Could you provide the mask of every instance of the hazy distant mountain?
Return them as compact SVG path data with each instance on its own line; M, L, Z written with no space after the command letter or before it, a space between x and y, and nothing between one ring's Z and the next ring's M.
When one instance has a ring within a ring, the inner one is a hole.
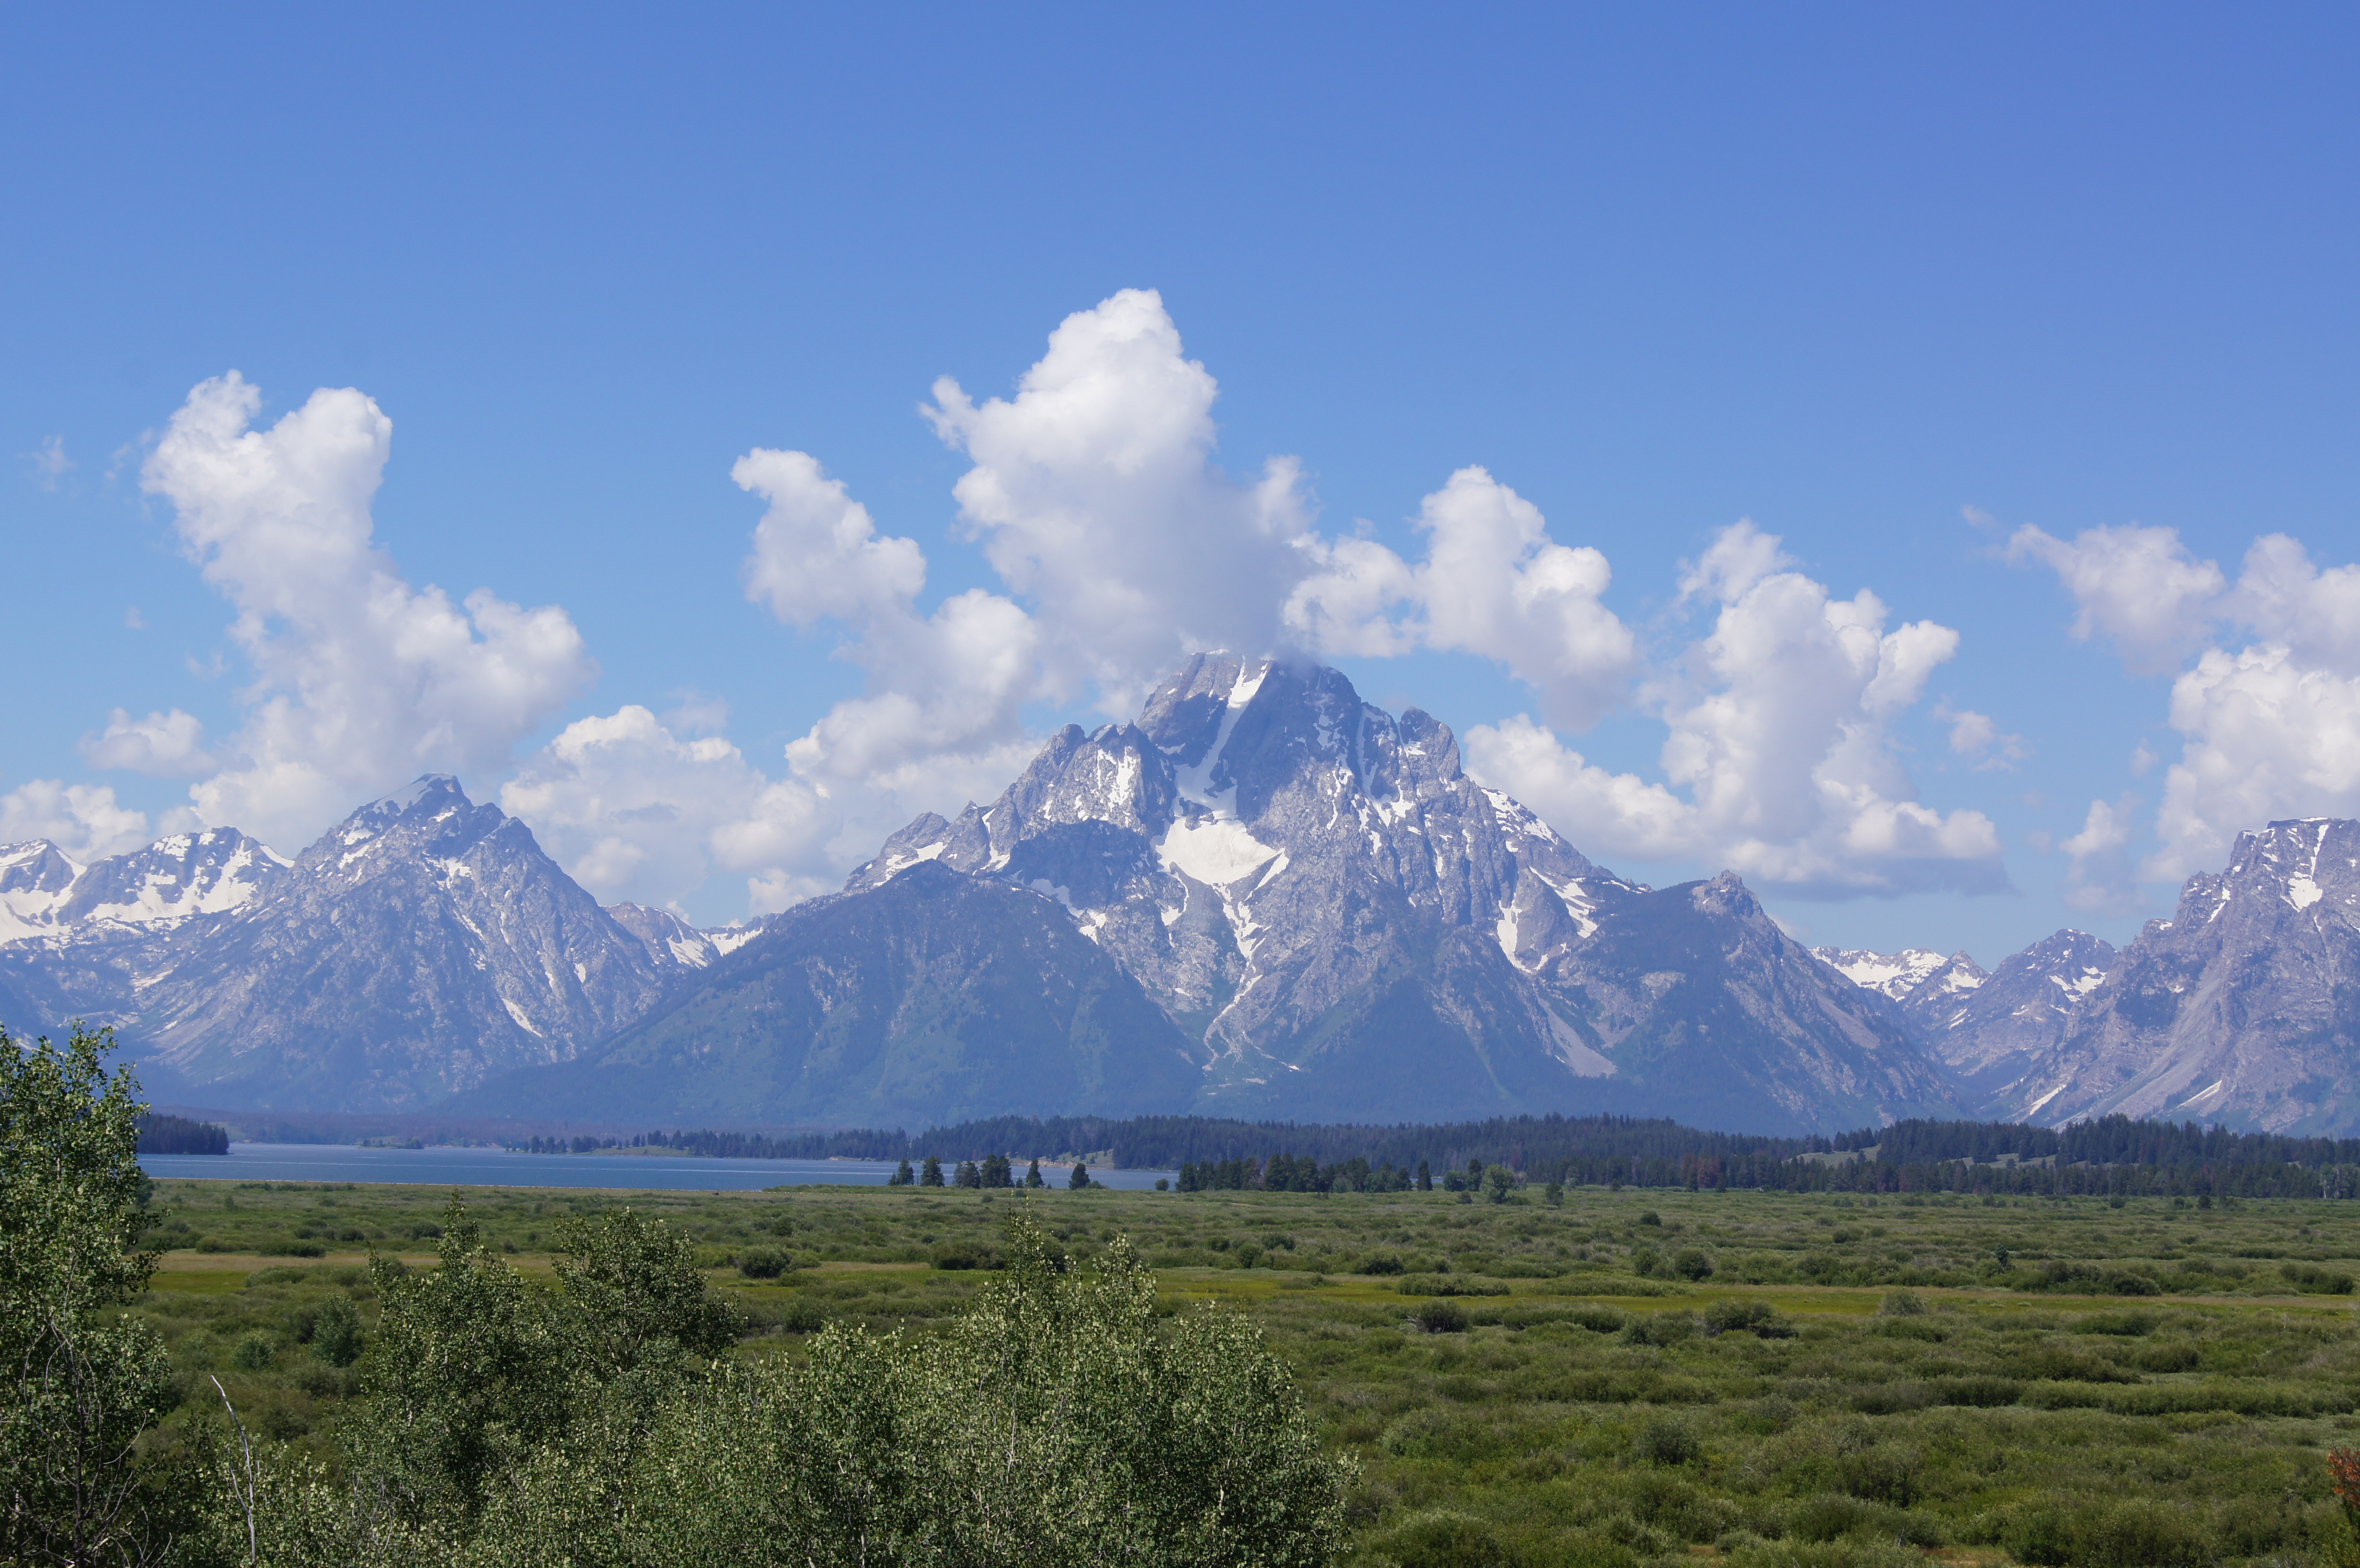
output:
M1865 950L1820 947L1812 949L1813 953L1840 971L1857 985L1899 1003L1937 970L1944 967L1949 961L1933 950L1910 948L1890 954Z
M2360 823L2340 818L2279 822L2237 839L2226 871L2189 878L2172 920L2150 922L2072 1008L2059 1039L1996 1103L2005 1114L2049 1124L2110 1113L2221 1122L2236 1128L2349 1135L2360 1130Z
M2099 985L2117 959L2115 950L2101 938L2064 929L2002 962L1979 985L1934 1006L1911 1009L1911 1018L1928 1047L1960 1080L1964 1099L1981 1114L2005 1115L2012 1089L2044 1054L2060 1042L2083 999Z
M977 1019L992 1018L1043 1074L1041 1094L1126 1094L1125 1105L1312 1118L1411 1119L1524 1110L1631 1109L1710 1116L1722 1127L1830 1128L1950 1108L1948 1086L1895 1017L1782 935L1734 877L1654 893L1594 865L1514 800L1466 778L1449 729L1415 709L1397 719L1361 702L1343 675L1327 668L1198 655L1174 673L1132 724L1060 732L1000 800L951 820L921 816L852 874L842 897L797 909L681 991L594 1061L490 1086L467 1102L478 1109L561 1092L586 1116L654 1094L721 1110L750 1094L782 1116L926 1116L983 1113L939 1064L989 1057ZM1106 1057L1087 1018L1065 1003L1011 1011L1009 985L1057 998L1142 996L1129 1054ZM970 953L960 921L982 920L993 943ZM1091 1091L1096 1061L1136 1062ZM839 1021L835 998L858 996L861 1006Z
M641 942L659 967L669 972L702 970L759 933L763 921L722 928L695 928L672 911L628 902L606 906L607 914Z
M516 1065L564 1059L653 1007L670 973L541 852L522 822L467 800L454 780L436 775L356 811L289 865L230 830L158 845L82 871L58 913L82 907L81 921L53 920L53 934L0 948L0 974L53 1022L69 1011L119 1025L151 1088L227 1106L360 1110L421 1106Z
M1029 891L924 865L875 890L811 901L777 917L759 938L716 962L684 997L580 1061L511 1075L453 1102L464 1112L680 1123L836 1123L912 1126L1004 1114L1146 1113L1185 1106L1200 1078L1180 1034L1123 970L1079 932L1060 905Z
M81 866L42 840L0 847L0 943L60 937L97 925L153 930L237 908L274 887L290 863L235 828L165 837L140 850Z

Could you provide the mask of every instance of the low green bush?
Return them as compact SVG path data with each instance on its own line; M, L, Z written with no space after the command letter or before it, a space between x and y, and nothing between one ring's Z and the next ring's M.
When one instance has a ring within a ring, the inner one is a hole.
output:
M1488 1297L1503 1296L1510 1294L1510 1287L1503 1283L1458 1275L1429 1274L1426 1275L1405 1275L1393 1285L1396 1294L1411 1296Z
M1454 1300L1437 1296L1422 1301L1413 1314L1413 1319L1420 1328L1430 1334L1466 1332L1470 1325L1468 1314Z

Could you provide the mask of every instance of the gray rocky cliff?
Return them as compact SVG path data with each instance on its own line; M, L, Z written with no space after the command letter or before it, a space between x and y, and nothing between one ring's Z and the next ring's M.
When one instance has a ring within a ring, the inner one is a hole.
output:
M2096 989L2117 961L2116 949L2099 937L2065 928L2002 962L1982 983L1959 994L1929 999L1928 1005L1905 1004L1905 1010L1929 1051L1952 1072L1970 1107L2001 1116L2016 1102L2011 1092L2040 1059L2062 1040L2085 999Z
M58 938L0 948L0 975L47 1012L65 1009L121 1027L152 1089L230 1107L369 1110L416 1107L525 1063L561 1061L643 1016L660 998L667 977L639 939L620 926L543 854L523 822L468 800L452 779L431 775L399 794L366 806L232 901L217 878L191 877L221 906L140 926L98 917L158 882L170 841L120 869L83 920ZM224 866L245 851L233 844L216 858Z
M2072 1011L2059 1038L1994 1105L2001 1114L2051 1124L2112 1113L2219 1122L2238 1129L2348 1135L2360 1131L2360 823L2340 818L2279 822L2237 838L2225 871L2189 878L2171 920L2151 921Z
M1414 708L1397 718L1369 703L1332 668L1215 654L1194 656L1156 691L1135 723L1060 732L998 801L912 822L847 879L847 893L878 888L922 863L1030 888L1058 902L1081 933L1122 964L1180 1029L1203 1073L1196 1106L1232 1114L1397 1117L1556 1109L1666 1108L1704 1083L1739 1126L1824 1128L1941 1109L1948 1092L1892 1017L1783 937L1733 877L1677 894L1689 920L1729 951L1684 958L1690 985L1676 997L1647 977L1668 970L1635 945L1601 945L1628 910L1663 899L1591 862L1518 802L1466 777L1449 728Z

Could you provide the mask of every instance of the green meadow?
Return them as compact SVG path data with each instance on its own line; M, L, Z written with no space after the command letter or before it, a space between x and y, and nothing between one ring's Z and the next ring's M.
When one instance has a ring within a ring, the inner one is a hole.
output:
M556 1221L623 1203L692 1236L700 1263L747 1314L742 1357L792 1356L829 1321L923 1335L960 1312L998 1262L1004 1218L1027 1204L1079 1266L1126 1234L1153 1265L1170 1307L1210 1298L1251 1317L1290 1367L1328 1445L1355 1459L1352 1563L1515 1564L2015 1563L2081 1568L2355 1562L2353 1528L2327 1489L2326 1451L2360 1438L2360 1348L2352 1278L2360 1270L2360 1204L2323 1202L1853 1196L1588 1188L1507 1194L1037 1192L812 1187L743 1194L498 1188L464 1194L491 1243L529 1278L546 1277ZM183 1400L157 1442L221 1407L215 1378L249 1429L337 1465L337 1408L368 1377L376 1306L364 1261L371 1251L430 1266L446 1190L159 1181L163 1265L138 1307L169 1342Z

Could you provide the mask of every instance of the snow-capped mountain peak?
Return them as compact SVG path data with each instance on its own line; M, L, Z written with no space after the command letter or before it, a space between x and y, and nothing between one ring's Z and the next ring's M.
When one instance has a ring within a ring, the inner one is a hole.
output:
M53 932L57 928L56 914L70 895L72 885L85 869L47 840L34 840L0 846L0 943Z
M1928 949L1907 948L1891 954L1864 950L1821 947L1811 951L1858 985L1899 1003L1948 962L1943 954Z
M105 938L126 928L163 930L197 916L220 914L258 898L281 877L292 863L235 828L217 828L198 833L168 835L141 849L79 866L44 840L0 848L0 944L30 940L56 942Z
M867 891L930 866L1032 890L1131 975L1193 1044L1211 1106L1402 1115L1413 1100L1473 1109L1600 1103L1583 1083L1663 1075L1648 1020L1665 1007L1713 1007L1726 958L1666 957L1638 942L1614 962L1702 965L1716 976L1678 996L1592 974L1581 954L1648 889L1593 864L1518 801L1466 776L1449 727L1415 708L1395 716L1361 700L1343 674L1318 664L1209 652L1192 656L1151 694L1135 723L1059 732L997 802L913 821L847 879L847 893ZM1912 1057L1895 1023L1834 987L1765 980L1739 1011L1841 1054L1890 1043L1896 1079L1844 1070L1860 1105L1940 1103L1939 1076ZM1649 929L1728 952L1730 943L1687 929L1699 920L1745 931L1729 940L1771 966L1810 961L1753 932L1768 920L1732 880L1731 896L1673 900ZM1767 1114L1817 1116L1813 1088L1763 1081ZM1403 1056L1421 1039L1441 1056ZM1814 1051L1794 1050L1773 1074Z

